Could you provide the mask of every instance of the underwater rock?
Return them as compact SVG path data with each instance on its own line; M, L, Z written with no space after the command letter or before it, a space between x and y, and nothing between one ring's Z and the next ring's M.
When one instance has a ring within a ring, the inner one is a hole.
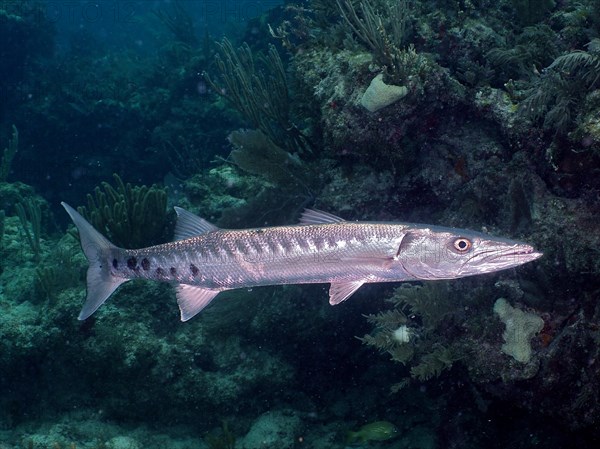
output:
M364 93L361 99L360 104L370 112L375 112L387 106L392 104L406 96L409 91L406 86L389 85L383 82L383 74L378 74L371 82L369 86Z
M534 335L542 330L544 322L540 317L532 313L525 312L519 309L513 307L503 298L499 298L495 303L493 309L506 326L503 336L505 342L502 347L502 352L512 357L517 361L523 363L528 363L531 359L532 352L530 342Z
M301 425L301 419L289 412L276 411L264 413L253 424L250 430L242 440L240 447L243 449L255 449L268 448L289 449L295 448L296 438L300 435Z
M124 436L118 436L111 439L105 446L109 449L140 449L140 445L137 440L130 437Z

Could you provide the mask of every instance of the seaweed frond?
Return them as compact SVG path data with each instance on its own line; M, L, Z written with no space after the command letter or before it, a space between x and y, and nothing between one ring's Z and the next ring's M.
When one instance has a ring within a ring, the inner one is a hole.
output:
M554 129L556 134L563 135L571 129L580 110L580 106L588 93L597 88L600 83L600 39L594 39L587 45L588 51L578 50L559 57L550 65L525 93L525 99L521 102L519 110L521 114L535 122L543 121L543 128L548 129Z
M562 73L580 81L586 85L587 89L592 89L596 87L600 79L600 39L596 38L591 41L587 44L588 51L577 50L557 58L548 68L548 70L554 70Z
M405 313L395 307L394 309L382 311L374 315L365 315L365 316L370 324L373 324L380 328L388 330L394 329L398 327L399 325L408 323L408 319Z
M175 0L171 5L172 7L171 11L160 10L154 11L154 14L165 27L170 30L177 41L191 48L198 46L198 39L195 33L194 23L191 15L183 5L181 0Z
M410 344L404 344L400 345L396 345L388 351L391 357L391 360L405 365L411 360L412 360L415 354L415 349L414 345Z
M15 206L21 225L21 230L27 241L33 254L35 262L40 263L42 251L41 248L41 218L42 214L40 204L32 199L21 199Z
M79 207L78 211L100 232L106 235L109 240L116 245L131 248L137 248L157 243L162 236L167 222L167 195L165 190L156 186L133 186L129 183L125 184L118 175L114 174L115 187L106 182L102 182L102 188L96 187L93 195L87 194L88 205L84 207Z
M507 48L495 48L490 50L486 55L486 57L494 68L501 76L503 80L524 78L527 79L547 66L558 56L558 44L559 38L555 32L546 24L538 24L533 26L525 27L515 40L515 44Z
M407 45L407 39L410 22L414 18L410 3L406 0L388 1L362 0L358 2L351 0L335 0L343 23L351 34L355 35L362 43L372 51L375 60L383 67L387 83L400 85L408 82L413 74L420 74L423 79L423 73L433 70L433 66L429 59L415 51L414 47Z
M391 387L392 392L397 392L412 381L426 381L451 368L454 362L460 359L463 352L458 339L452 337L453 333L451 323L456 322L455 314L461 313L462 308L457 308L456 303L450 300L451 292L447 283L422 285L404 285L394 290L394 294L385 301L393 304L393 309L366 316L367 320L374 325L373 331L359 339L364 343L390 355L391 360L409 367L409 371L404 374L406 377ZM448 333L449 328L452 333Z
M450 348L439 344L433 351L421 357L419 363L411 368L411 377L420 381L426 381L432 378L437 377L444 371L451 368L454 362L461 358Z
M213 78L207 71L202 74L215 93L227 99L252 127L261 131L277 145L292 153L312 153L311 144L307 137L291 120L291 104L285 68L279 54L274 46L270 45L266 56L253 53L248 44L244 42L237 50L227 38L217 43L219 53L214 57L219 78Z
M76 258L79 253L79 248L74 245L67 245L59 243L44 260L50 262L41 264L36 269L36 274L34 284L37 299L47 299L54 302L60 292L66 288L78 285L80 281L80 267L76 260Z
M385 300L395 305L397 309L404 310L409 310L422 318L423 326L427 329L434 329L447 315L453 311L455 307L449 299L449 291L447 283L430 283L425 285L414 285L406 284L394 290L393 296Z
M234 163L243 170L249 173L260 176L276 185L287 189L298 188L304 188L309 191L309 185L315 177L309 170L307 165L298 157L284 150L278 146L265 134L259 130L236 130L229 135L229 141L235 147L230 156Z

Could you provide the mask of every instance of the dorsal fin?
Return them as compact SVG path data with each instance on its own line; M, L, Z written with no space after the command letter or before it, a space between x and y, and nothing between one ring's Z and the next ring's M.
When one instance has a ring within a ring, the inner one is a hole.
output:
M312 209L305 209L301 216L300 220L300 224L310 225L313 224L328 224L335 223L344 222L345 220L335 215L323 211Z
M206 233L218 230L219 228L200 217L179 207L174 207L177 214L177 222L175 228L174 236L175 240L181 240L197 236Z

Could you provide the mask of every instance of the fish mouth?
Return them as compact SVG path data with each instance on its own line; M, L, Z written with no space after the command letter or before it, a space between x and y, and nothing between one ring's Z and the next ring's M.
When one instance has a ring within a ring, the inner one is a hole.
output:
M532 247L529 247L526 251L521 254L526 255L529 261L535 260L543 256L543 252L537 251Z
M541 257L543 253L535 250L532 246L525 244L518 244L514 245L504 245L478 252L463 263L458 273L463 275L467 272L472 271L472 267L477 267L476 271L479 273L490 272L516 267L535 260Z
M543 256L543 253L535 250L532 246L522 244L509 248L504 248L494 251L492 251L487 255L482 258L487 262L492 263L506 264L509 266L513 265L515 266L530 262Z

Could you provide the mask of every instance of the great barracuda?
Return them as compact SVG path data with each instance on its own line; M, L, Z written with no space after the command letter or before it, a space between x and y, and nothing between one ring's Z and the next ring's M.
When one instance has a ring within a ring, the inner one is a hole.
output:
M214 297L224 290L270 285L291 284L330 283L330 304L335 305L345 300L365 283L419 280L450 279L492 272L514 267L539 258L542 254L527 244L460 229L402 223L349 222L323 211L305 210L298 225L235 230L220 229L196 215L176 207L178 217L173 242L135 250L123 249L112 244L89 224L78 212L63 202L64 207L78 229L83 250L89 262L87 274L87 297L79 317L81 321L91 316L119 286L128 280L141 278L177 284L177 298L182 321L187 321L207 306Z

